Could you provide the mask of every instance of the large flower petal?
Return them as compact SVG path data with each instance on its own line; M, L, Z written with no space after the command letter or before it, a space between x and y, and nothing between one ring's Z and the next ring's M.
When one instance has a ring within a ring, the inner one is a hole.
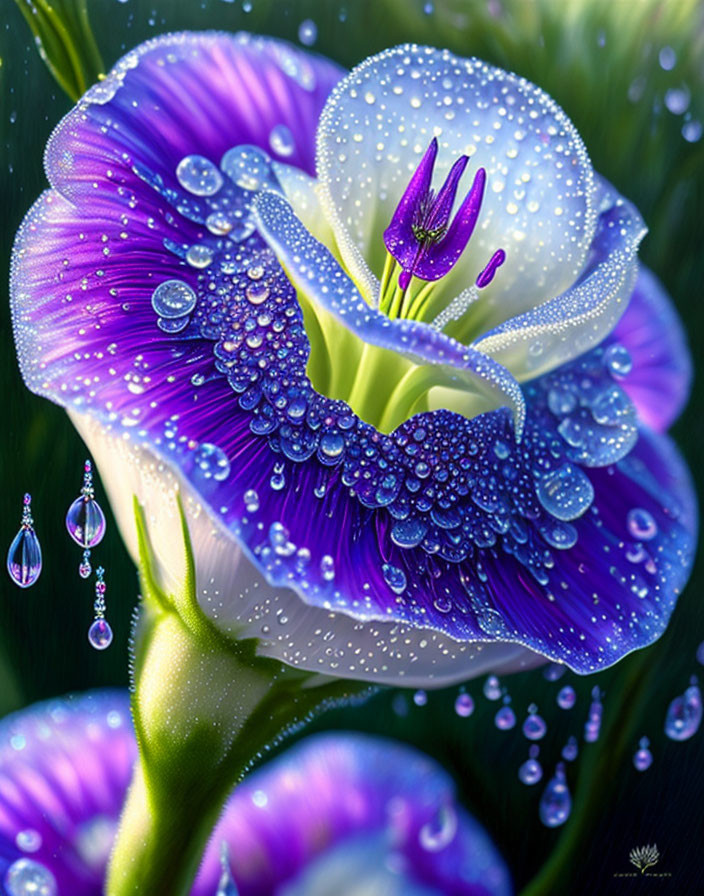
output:
M596 215L593 172L582 141L563 111L545 94L525 80L474 59L461 59L444 50L409 45L387 50L363 62L338 85L325 108L319 130L318 163L323 199L344 261L368 298L374 298L384 261L383 232L433 136L440 146L435 174L440 184L459 155L470 154L470 169L486 168L488 185L476 231L449 279L456 295L473 282L497 247L504 247L508 257L497 281L484 291L486 301L496 295L498 322L564 291L574 282L584 263L594 231Z
M692 375L692 362L683 326L675 309L659 281L647 268L640 268L634 291L624 314L606 341L612 366L622 386L637 407L639 416L646 424L658 431L665 431L679 415L688 397Z
M475 343L476 347L508 367L519 380L529 379L550 370L582 354L601 342L610 332L622 314L632 292L636 275L638 246L646 231L641 217L636 208L617 194L609 185L602 181L599 190L599 218L588 261L576 282L567 291L508 321L481 336Z
M132 187L136 177L158 177L165 190L180 190L176 169L183 158L194 153L218 165L225 152L235 145L250 144L267 150L274 158L314 173L314 137L322 105L342 72L334 64L299 51L285 43L244 34L204 33L171 34L146 42L122 58L104 80L93 87L56 129L47 147L45 162L50 182L74 202L85 196L92 202L103 193Z
M83 696L49 701L12 715L0 723L0 841L5 861L0 860L0 871L3 880L7 864L24 856L49 868L58 886L58 896L92 896L102 891L104 874L126 789L137 753L127 694L121 691L102 691Z
M371 882L392 887L383 892L429 896L451 892L461 896L504 896L512 891L509 873L487 833L458 803L452 780L434 762L410 748L389 741L357 735L320 735L306 740L246 779L230 798L215 829L191 892L192 896L213 896L221 875L221 848L225 843L240 896L261 896L275 892L314 894L314 881L321 873L342 873L342 886L361 875ZM3 880L11 862L30 862L54 879L57 896L97 896L102 893L106 866L137 750L129 712L128 694L120 691L97 691L41 703L11 715L0 723L0 874Z

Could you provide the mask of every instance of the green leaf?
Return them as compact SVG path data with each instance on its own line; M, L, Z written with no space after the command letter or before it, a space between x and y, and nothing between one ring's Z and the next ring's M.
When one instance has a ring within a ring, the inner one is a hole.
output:
M58 83L73 101L77 100L89 86L101 78L104 72L104 66L89 22L86 0L15 0L34 36L40 55Z

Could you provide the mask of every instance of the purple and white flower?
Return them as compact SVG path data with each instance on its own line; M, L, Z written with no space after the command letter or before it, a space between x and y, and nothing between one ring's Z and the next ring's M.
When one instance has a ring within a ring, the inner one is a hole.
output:
M158 565L167 586L184 573L173 534L179 523L175 493L184 499L195 554L199 605L224 632L258 639L260 654L323 673L386 682L437 684L552 659L584 674L604 668L663 633L691 565L697 515L688 473L664 431L686 400L690 364L680 325L659 283L636 263L644 226L638 211L594 172L580 137L563 111L535 85L495 67L430 48L404 45L370 58L351 72L272 40L221 34L179 34L152 40L130 53L60 122L46 150L50 187L30 210L17 238L12 269L12 305L19 360L29 388L65 406L93 452L127 545L136 554L131 495L143 504ZM452 207L466 168L474 182L453 216Z
M451 893L461 896L505 896L513 891L508 870L485 831L458 803L452 781L432 760L401 744L367 736L345 734L312 736L247 778L229 800L211 838L191 892L192 896L270 896L314 896L318 893L384 892L392 896L429 896ZM98 896L102 893L106 865L137 750L125 692L100 691L39 704L10 716L0 724L0 880L9 896ZM231 874L230 889L220 882Z

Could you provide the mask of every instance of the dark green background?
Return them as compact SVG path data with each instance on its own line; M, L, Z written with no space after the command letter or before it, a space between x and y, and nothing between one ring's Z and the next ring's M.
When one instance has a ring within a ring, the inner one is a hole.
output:
M144 38L170 30L212 28L245 29L297 39L299 22L311 17L319 27L315 50L349 66L385 46L411 39L475 55L514 70L545 88L565 109L582 133L596 168L638 205L651 229L640 254L667 285L687 325L696 368L701 368L704 264L701 252L704 206L704 139L690 145L681 136L684 119L663 107L665 90L686 84L691 93L690 115L704 119L702 6L690 0L622 0L566 3L561 0L506 0L490 3L437 0L430 15L417 0L357 0L322 2L255 0L249 13L240 1L96 0L88 4L97 42L107 66ZM697 670L694 653L704 634L701 609L702 569L699 564L665 635L656 646L629 657L612 670L585 680L569 674L553 685L538 671L506 680L520 722L531 699L538 703L551 728L541 746L541 760L549 775L568 734L581 735L590 689L598 682L606 696L603 736L597 745L580 745L581 755L568 772L576 806L568 825L550 832L536 820L541 787L525 788L515 774L528 751L519 729L499 733L491 723L497 706L481 697L481 682L468 683L478 709L470 719L458 719L452 710L456 690L431 694L426 707L415 707L407 694L407 716L390 711L396 692L381 693L361 707L324 714L313 728L350 727L399 737L436 756L454 775L466 804L486 824L508 860L517 884L532 894L563 893L699 892L704 826L704 739L701 733L686 744L671 743L662 733L665 708ZM48 696L109 684L126 684L128 621L137 596L136 574L112 525L98 553L108 581L108 614L116 633L115 645L103 655L91 650L84 636L91 617L92 589L75 574L80 552L63 529L65 509L79 491L84 449L63 411L28 393L18 375L6 301L0 317L0 382L2 390L0 544L9 544L18 526L22 493L29 489L45 561L42 577L34 588L21 592L3 575L0 579L0 714ZM0 0L0 147L0 265L7 273L13 236L27 208L46 185L41 163L46 137L70 104L41 61L28 28L12 0ZM673 431L697 478L704 465L700 383L696 382L689 408ZM629 870L628 853L633 846L657 842L662 856L658 869L673 877L634 881L612 877ZM649 735L656 762L646 774L635 773L630 759L642 734ZM579 692L578 707L567 713L555 707L554 694L569 680ZM667 44L678 52L674 70L663 71L657 53Z

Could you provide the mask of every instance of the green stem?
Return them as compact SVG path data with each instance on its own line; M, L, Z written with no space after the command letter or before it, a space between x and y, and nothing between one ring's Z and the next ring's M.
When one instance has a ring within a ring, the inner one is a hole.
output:
M165 594L160 585L143 514L138 505L136 511L143 604L135 636L133 712L139 755L108 871L106 896L132 896L149 893L188 896L206 844L227 796L256 760L288 730L309 718L314 711L370 688L366 685L341 681L295 670L256 654L256 640L238 641L221 634L203 614L196 600L195 566L183 510L181 514L185 551L183 585L178 594Z

